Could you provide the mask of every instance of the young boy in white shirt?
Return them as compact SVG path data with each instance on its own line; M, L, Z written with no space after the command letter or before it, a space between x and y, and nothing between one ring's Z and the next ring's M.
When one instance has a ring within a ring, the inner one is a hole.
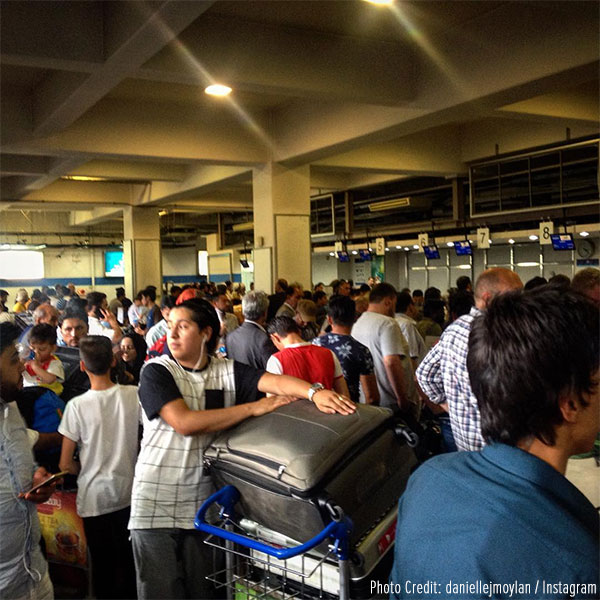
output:
M137 387L114 384L110 378L110 370L115 361L110 340L103 336L88 336L80 339L81 368L90 378L91 390L74 398L67 405L58 431L63 435L60 468L78 476L77 510L82 519L92 559L92 583L96 598L136 598L135 571L127 526L130 512L131 493L138 448L139 405L137 395ZM79 461L74 460L74 453L79 446Z

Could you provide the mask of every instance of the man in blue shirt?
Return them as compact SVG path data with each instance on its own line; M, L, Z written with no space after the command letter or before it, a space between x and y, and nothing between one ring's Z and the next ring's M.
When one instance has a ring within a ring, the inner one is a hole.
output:
M2 384L0 400L0 500L0 598L35 598L39 600L52 600L53 588L48 576L47 564L40 550L40 527L35 504L45 502L53 493L56 483L41 487L36 492L25 493L30 489L50 476L43 467L35 468L33 459L32 442L15 402L18 393L22 386L22 374L24 367L14 343L20 333L19 329L9 322L0 323L0 380Z
M582 295L545 286L530 292L511 292L497 296L472 323L467 362L472 389L480 407L482 436L488 445L481 451L448 454L433 458L415 471L400 501L394 564L389 583L390 598L597 598L600 592L598 538L600 523L596 509L564 476L568 457L591 449L600 427L598 308Z

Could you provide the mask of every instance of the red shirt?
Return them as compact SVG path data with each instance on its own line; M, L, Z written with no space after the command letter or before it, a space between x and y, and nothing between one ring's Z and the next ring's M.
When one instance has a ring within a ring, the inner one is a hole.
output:
M316 382L322 383L328 389L332 389L334 380L340 375L336 375L336 366L334 356L331 350L310 344L294 346L286 348L279 352L275 353L272 357L278 360L281 365L283 374L293 376L311 383Z

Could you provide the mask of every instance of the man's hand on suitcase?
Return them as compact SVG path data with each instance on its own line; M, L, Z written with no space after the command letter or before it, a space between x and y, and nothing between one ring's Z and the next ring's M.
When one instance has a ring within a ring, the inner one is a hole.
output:
M289 396L268 396L252 403L251 402L252 410L252 416L260 416L271 412L279 407L291 403L297 399Z
M355 404L347 397L331 390L323 389L314 393L313 398L313 402L321 412L329 414L338 413L344 415L348 415L353 414L356 410Z

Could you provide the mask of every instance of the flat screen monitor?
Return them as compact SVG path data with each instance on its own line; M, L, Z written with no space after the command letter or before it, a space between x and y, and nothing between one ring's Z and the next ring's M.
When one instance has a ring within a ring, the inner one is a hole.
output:
M369 249L359 249L359 254L360 258L364 261L371 261L372 259L372 255Z
M108 250L104 252L105 268L105 277L124 277L125 274L124 269L124 255L122 250Z
M342 262L346 262L344 263L350 262L350 258L348 252L346 251L337 251L337 255L341 263Z
M424 251L426 258L430 260L433 259L439 259L440 257L438 246L434 244L435 245L432 245L424 246Z
M575 248L574 242L572 234L568 233L566 234L551 234L551 238L552 244L554 250L574 250Z
M472 249L470 241L466 240L454 242L454 248L457 256L461 256L472 255Z
M240 259L240 263L243 268L249 268L249 261L246 259Z

